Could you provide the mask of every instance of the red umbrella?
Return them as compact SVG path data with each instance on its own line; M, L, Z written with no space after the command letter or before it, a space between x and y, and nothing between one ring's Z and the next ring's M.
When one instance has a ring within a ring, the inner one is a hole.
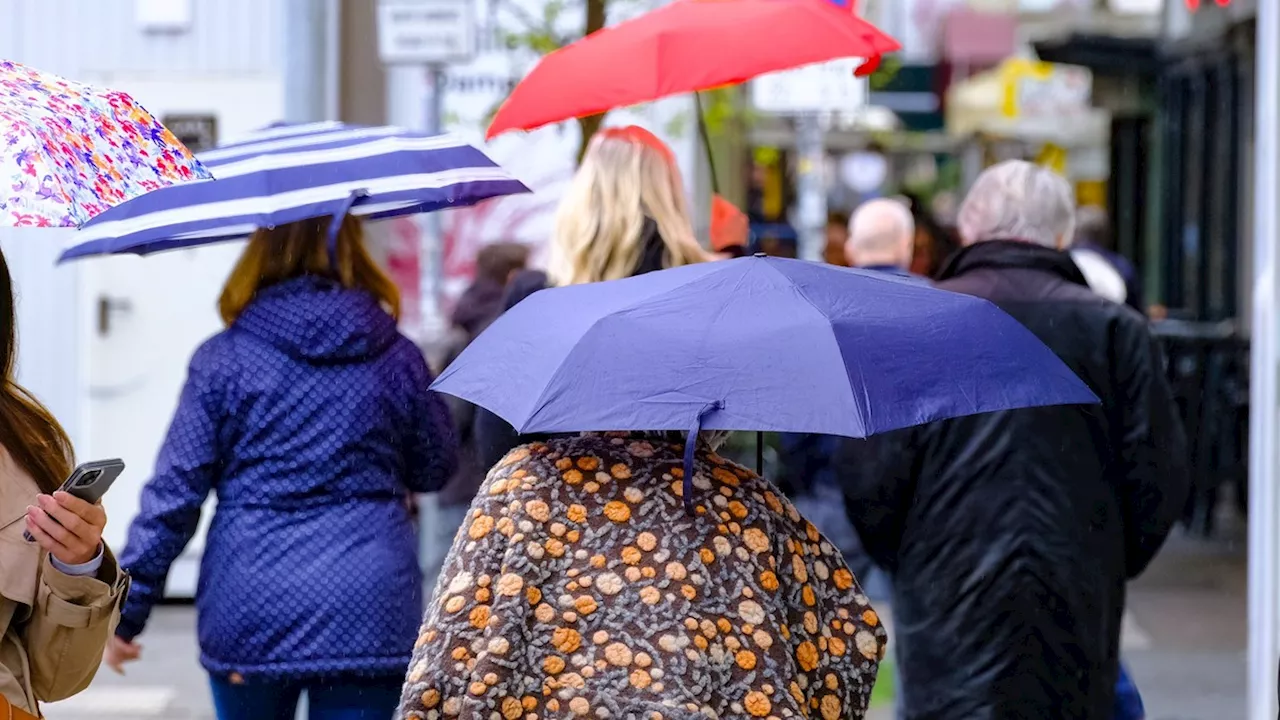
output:
M531 130L541 126L687 92L695 92L743 82L759 75L837 58L868 57L867 70L873 70L881 54L899 49L899 43L851 12L826 0L679 0L640 17L594 33L543 58L502 105L489 128L487 138L515 129Z

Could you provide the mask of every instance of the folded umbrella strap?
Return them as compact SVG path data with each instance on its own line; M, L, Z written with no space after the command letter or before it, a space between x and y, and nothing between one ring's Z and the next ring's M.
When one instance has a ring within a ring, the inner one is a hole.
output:
M683 476L682 485L683 503L687 514L691 516L696 514L692 496L694 488L693 484L694 464L695 453L700 434L703 419L712 412L722 409L724 404L718 400L705 405L696 415L686 440L683 462Z
M366 190L360 189L351 192L342 202L332 215L327 234L327 250L330 268L336 272L338 268L338 240L343 221L356 201L368 194Z

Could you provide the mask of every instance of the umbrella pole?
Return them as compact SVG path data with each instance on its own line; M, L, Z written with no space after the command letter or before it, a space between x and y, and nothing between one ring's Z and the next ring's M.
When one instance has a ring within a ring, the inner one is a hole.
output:
M760 432L756 429L755 436L755 474L764 477L764 433Z
M713 154L700 93L694 92L698 129L707 160L710 175L711 187L714 194L719 194L718 178L714 161Z

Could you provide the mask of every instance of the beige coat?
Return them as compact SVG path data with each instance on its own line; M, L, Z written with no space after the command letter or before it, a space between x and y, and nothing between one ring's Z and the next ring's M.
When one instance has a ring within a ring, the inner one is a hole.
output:
M45 552L23 538L25 508L34 503L39 490L33 479L17 466L7 452L0 448L0 633L0 693L17 707L36 713L37 701L50 702L71 696L89 686L101 662L104 646L116 625L129 580L108 550L102 567L96 577L70 577L53 568Z

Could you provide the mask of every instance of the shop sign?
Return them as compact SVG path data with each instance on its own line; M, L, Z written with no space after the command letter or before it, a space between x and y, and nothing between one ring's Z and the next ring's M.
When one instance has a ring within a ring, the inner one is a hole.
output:
M863 60L856 58L847 58L809 65L789 70L764 74L751 81L751 97L754 108L763 113L796 114L818 112L853 112L866 105L868 92L868 79L854 75Z
M1058 118L1079 114L1088 110L1090 103L1092 77L1090 72L1082 67L1024 60L1013 60L1005 63L1002 67L1004 94L1002 114L1009 119L1043 118Z

